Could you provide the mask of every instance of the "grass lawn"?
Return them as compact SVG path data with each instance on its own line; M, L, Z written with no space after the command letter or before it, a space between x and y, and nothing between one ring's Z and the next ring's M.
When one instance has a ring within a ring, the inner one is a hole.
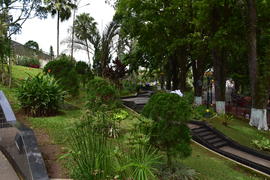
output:
M221 157L203 148L196 144L192 143L192 155L186 159L182 160L183 163L188 166L195 169L196 171L200 173L199 179L206 180L241 180L264 179L264 177L257 174L235 163Z
M42 70L41 69L29 68L27 67L14 65L12 70L13 80L15 84L16 84L30 75L33 76L37 74L42 72ZM8 99L10 103L13 108L14 111L18 111L19 109L18 100L17 102L16 95L16 88L11 88L11 89L7 87L0 84L0 90L2 90L4 92Z
M32 68L23 66L19 66L15 65L12 68L13 78L18 79L16 80L21 80L29 76L30 74L30 76L34 76L38 74L38 73L42 73L42 69Z
M227 136L243 145L247 146L254 149L257 149L255 145L252 144L252 140L260 139L260 137L264 137L268 139L270 139L270 131L260 131L255 128L256 127L251 127L248 123L250 122L247 119L233 118L228 122L228 126L223 125L222 123L222 119L218 117L214 117L216 118L209 119L205 119L207 122Z

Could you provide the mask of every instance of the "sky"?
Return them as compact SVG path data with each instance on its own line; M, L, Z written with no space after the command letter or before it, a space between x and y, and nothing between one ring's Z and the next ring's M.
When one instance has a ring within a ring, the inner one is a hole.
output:
M12 37L12 39L22 44L30 40L36 41L41 49L45 52L49 52L49 49L52 44L54 51L55 55L57 48L56 42L57 36L57 19L55 16L54 18L49 15L48 14L48 18L44 20L37 18L27 20L25 24L23 24L22 28L21 33ZM112 7L107 4L105 4L105 0L81 0L79 6L78 10L76 13L77 15L84 12L88 13L95 19L98 24L99 31L102 32L105 27L112 19L115 11ZM60 24L60 42L65 39L69 36L68 28L72 26L72 17L67 21L65 21ZM74 55L77 61L82 60L87 62L87 56L86 52L82 51L75 51ZM70 51L65 44L60 44L60 54L63 53L70 54ZM86 5L89 4L91 5Z

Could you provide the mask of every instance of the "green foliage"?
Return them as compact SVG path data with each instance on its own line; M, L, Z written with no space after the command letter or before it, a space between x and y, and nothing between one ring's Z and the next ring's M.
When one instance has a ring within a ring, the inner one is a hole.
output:
M156 166L160 164L161 164L161 160L162 156L158 154L157 150L153 149L155 148L141 146L134 148L128 150L130 151L126 154L118 153L117 156L118 160L120 164L120 169L119 171L121 175L125 179L147 180L153 180L157 179L156 174L158 170L157 170Z
M200 120L204 119L207 112L207 107L204 105L200 105L202 106L194 106L193 109L192 114L192 118L190 119L196 120ZM215 115L216 114L212 108L208 109L210 114L211 114L211 116Z
M84 117L84 119L85 119L92 123L92 126L94 126L97 132L107 137L114 138L115 138L119 137L120 133L120 123L122 120L122 118L117 118L114 116L118 113L117 109L116 111L108 112L110 111L105 112L99 111L95 112L87 111L87 112Z
M26 42L25 45L27 47L33 49L37 51L39 51L39 45L36 41L30 40Z
M150 126L150 143L152 144L161 150L166 151L168 160L168 167L172 169L171 158L176 156L185 157L189 156L191 154L190 141L191 138L189 129L185 124L191 119L191 106L186 99L175 94L167 93L157 93L151 97L149 101L145 106L143 110L143 115L153 120L152 128Z
M96 131L96 127L92 125L91 121L83 121L76 126L75 128L71 129L69 139L70 137L70 155L72 159L74 164L73 168L72 175L75 179L83 180L87 179L98 180L107 180L116 178L118 176L114 176L116 166L115 165L115 160L113 157L112 150L113 148L111 143L105 135L100 134Z
M270 141L269 139L264 137L260 137L260 139L258 140L252 140L252 144L254 144L258 149L268 151L270 152Z
M91 70L87 63L86 63L82 61L78 61L76 64L75 68L77 73L79 74L80 79L84 86L90 79L93 79L93 75Z
M137 92L137 91L139 87L140 86L136 84L136 82L129 80L123 80L122 83L123 89L122 91L126 93L124 94L128 94Z
M173 172L169 170L164 169L159 172L160 173L159 176L165 179L172 180L194 180L199 179L198 177L199 173L194 170L195 169L189 168L180 163L179 163L174 167L174 171Z
M99 78L96 78L92 80L88 83L87 95L88 93L87 107L93 111L103 109L108 110L116 107L120 104L119 97L119 93L116 87L108 82L107 80Z
M234 118L233 115L227 114L221 114L217 116L217 120L221 121L221 123L225 126L229 126L230 122L233 121Z
M65 93L64 92L54 78L47 75L40 75L40 74L34 77L28 77L21 85L18 89L18 99L21 106L29 115L36 116L44 116L53 115L58 112L60 106L63 102Z
M22 56L24 57L19 57L17 61L17 65L19 65L29 67L34 67L38 68L40 67L40 63L39 59L38 59L34 57L29 58L31 57L26 57Z
M59 82L63 89L70 93L72 96L78 95L79 91L79 80L78 75L75 69L75 65L74 61L71 61L69 56L63 55L61 56L55 60L48 63L46 65L43 70L45 74L53 75Z

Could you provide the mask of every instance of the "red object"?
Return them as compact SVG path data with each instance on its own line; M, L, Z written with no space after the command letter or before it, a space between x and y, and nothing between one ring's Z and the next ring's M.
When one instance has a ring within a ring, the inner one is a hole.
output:
M34 68L40 68L40 65L29 65L29 67Z

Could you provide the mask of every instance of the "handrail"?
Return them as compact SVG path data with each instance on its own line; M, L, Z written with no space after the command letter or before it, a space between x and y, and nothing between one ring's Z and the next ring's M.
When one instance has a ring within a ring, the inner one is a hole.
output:
M10 105L6 97L3 92L4 91L0 91L0 104L2 108L7 122L16 122L16 118Z

